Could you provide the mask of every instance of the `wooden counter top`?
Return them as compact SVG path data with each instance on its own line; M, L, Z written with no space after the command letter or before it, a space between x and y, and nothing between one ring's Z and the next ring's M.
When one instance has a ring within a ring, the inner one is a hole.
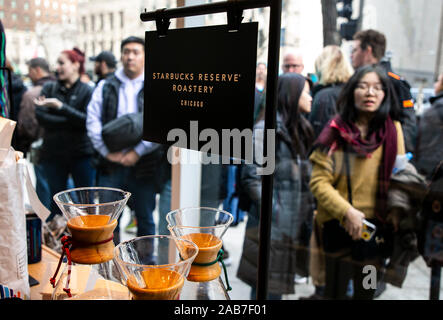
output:
M53 270L49 264L58 263L60 256L61 255L48 247L42 244L42 258L40 262L31 264L28 264L28 273L33 277L40 282L39 285L33 286L31 288L31 300L42 300L41 291L45 284L43 281L49 281L49 277L53 275L48 273Z
M31 287L31 300L43 300L50 299L53 291L52 287L49 282L49 278L53 276L60 258L60 254L51 249L46 246L42 245L42 258L40 262L32 264L28 264L28 273L37 280L39 281L39 284ZM124 286L116 282L98 278L94 286L94 290L91 290L76 298L81 300L110 298L116 300L126 300L130 298L129 292L126 286ZM74 291L76 286L80 286L80 292L82 292L89 277L91 266L86 265L73 266L72 272L71 287ZM62 265L57 276L57 280L64 271L64 266ZM75 283L72 281L74 278L79 281Z

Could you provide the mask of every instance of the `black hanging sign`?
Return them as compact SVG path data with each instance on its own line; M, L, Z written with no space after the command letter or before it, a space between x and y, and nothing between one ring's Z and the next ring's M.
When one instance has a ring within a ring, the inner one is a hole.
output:
M187 142L178 146L186 148L203 151L202 147L207 146L209 140L217 138L218 147L205 152L228 155L229 150L223 150L223 135L230 131L248 129L252 131L253 123L258 22L241 24L237 32L228 32L228 25L168 30L167 35L160 38L157 31L146 32L145 82L144 131L143 139L168 145L178 145L179 136L174 133L181 132L186 134Z

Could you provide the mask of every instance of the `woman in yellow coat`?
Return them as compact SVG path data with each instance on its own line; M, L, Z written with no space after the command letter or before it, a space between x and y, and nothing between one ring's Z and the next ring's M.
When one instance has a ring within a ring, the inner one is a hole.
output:
M375 66L367 66L358 70L350 79L341 92L337 104L339 114L333 118L323 130L316 142L316 147L310 158L313 168L310 184L311 190L317 200L318 207L316 219L322 227L323 244L326 257L326 280L325 297L332 299L346 299L346 291L348 282L352 277L354 286L354 299L372 299L375 292L374 284L365 279L366 273L379 267L382 263L384 255L378 243L380 239L373 237L368 241L362 239L364 220L375 224L379 230L390 230L387 220L386 204L388 187L397 154L404 154L405 150L401 126L398 121L401 111L393 94L391 83L382 70Z

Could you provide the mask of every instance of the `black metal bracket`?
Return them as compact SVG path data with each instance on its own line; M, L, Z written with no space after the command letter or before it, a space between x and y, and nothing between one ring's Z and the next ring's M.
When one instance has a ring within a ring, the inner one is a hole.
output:
M160 37L165 37L169 28L170 24L170 22L169 18L165 17L164 13L166 10L166 8L162 8L157 10L158 15L155 21L156 21L156 26L159 38Z
M271 6L275 0L238 0L234 1L222 1L184 7L171 8L161 12L163 15L169 19L172 18L182 18L186 17L210 14L226 12L234 5L238 8L242 10L252 9ZM141 12L140 17L141 21L152 21L157 19L159 14L159 10L148 12Z
M237 4L237 0L233 0L227 10L227 15L228 31L231 32L236 32L239 30L243 17L243 11Z

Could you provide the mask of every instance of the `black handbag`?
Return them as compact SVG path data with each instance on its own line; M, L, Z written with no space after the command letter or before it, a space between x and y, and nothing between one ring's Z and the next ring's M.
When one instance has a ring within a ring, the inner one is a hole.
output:
M393 241L393 232L391 227L387 225L383 225L378 219L368 219L369 222L373 223L376 227L375 235L368 241L361 239L357 241L353 241L351 237L340 224L339 221L334 219L323 224L323 244L326 252L335 252L346 247L350 247L351 251L351 255L355 260L359 261L376 256L389 257L392 251ZM348 201L352 206L352 192L351 179L348 154L345 149L344 158L346 172L348 195Z
M143 114L139 112L140 113L132 113L124 115L113 120L104 125L102 129L102 137L105 144L110 152L117 152L122 150L126 148L130 148L135 146L142 140L143 132Z

